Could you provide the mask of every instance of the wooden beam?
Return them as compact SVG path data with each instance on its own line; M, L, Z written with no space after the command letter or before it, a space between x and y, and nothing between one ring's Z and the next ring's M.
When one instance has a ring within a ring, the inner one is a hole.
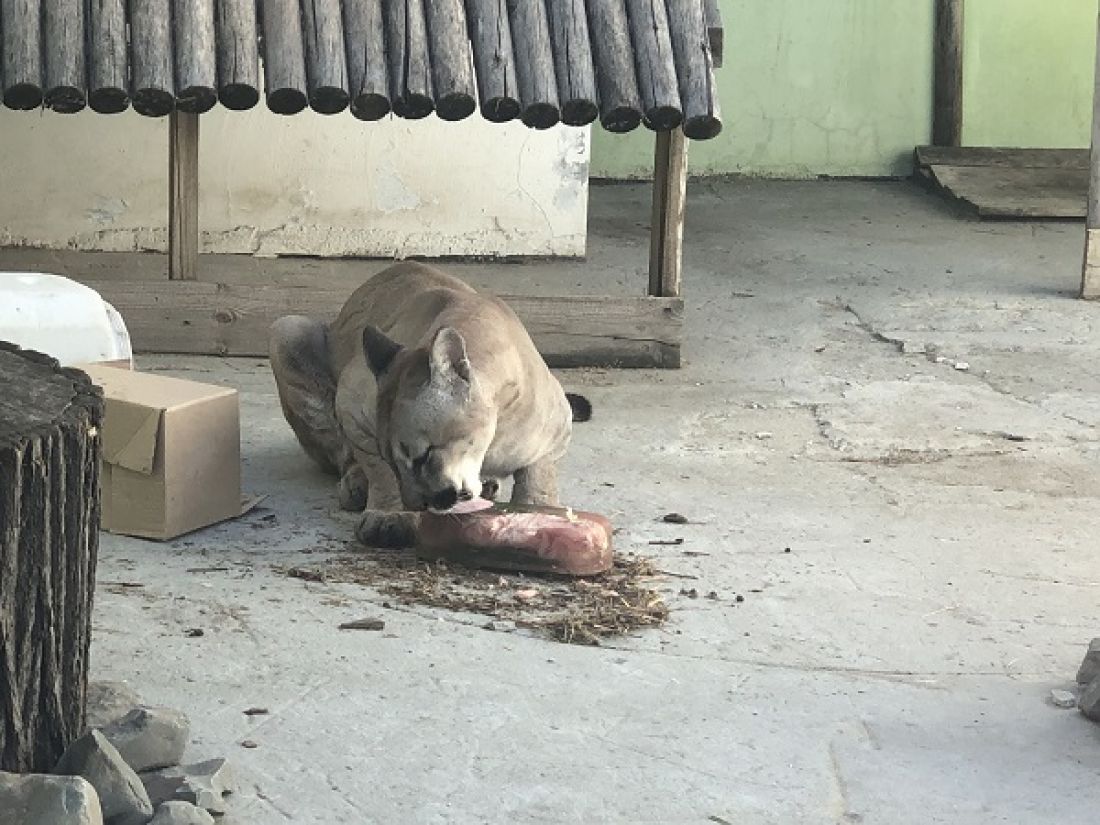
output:
M960 146L962 142L963 98L963 44L964 0L936 0L936 10L934 48L934 81L933 144L941 146Z
M349 295L347 290L316 283L289 286L271 285L269 279L257 279L257 285L236 285L200 282L125 281L80 279L115 307L126 321L136 352L267 357L270 324L286 313L326 319L334 318ZM676 368L680 366L680 342L683 302L677 298L502 296L520 317L548 362L555 367L645 367Z
M649 279L649 295L662 297L677 297L681 294L683 229L687 173L687 142L681 129L666 132L658 132L656 138L652 209Z
M720 68L723 63L724 41L724 31L719 0L704 0L704 7L708 39L714 68Z
M170 280L196 281L199 244L198 215L198 178L199 114L173 111L169 119L169 274Z
M1086 238L1082 276L1081 297L1087 299L1100 299L1100 21L1098 21L1097 48L1094 79L1094 93L1089 188L1087 202Z

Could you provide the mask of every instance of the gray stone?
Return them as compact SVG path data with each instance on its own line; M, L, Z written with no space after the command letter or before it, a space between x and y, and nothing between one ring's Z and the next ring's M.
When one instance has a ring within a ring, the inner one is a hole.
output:
M190 803L181 801L167 801L160 805L155 816L149 825L214 825L215 820L212 815L205 810Z
M1079 685L1086 685L1090 683L1100 675L1100 638L1094 638L1090 643L1086 654L1076 676L1076 680Z
M88 729L101 728L123 717L132 710L142 704L140 697L133 689L123 682L102 681L89 683L87 691L87 713L86 724Z
M232 792L233 784L231 772L224 758L219 758L197 763L177 766L157 771L143 773L140 777L154 805L173 800L188 802L217 815L225 812L224 796Z
M179 711L168 708L142 706L132 710L123 717L102 728L102 733L115 747L131 767L138 772L169 767L180 763L189 738L190 724L186 715Z
M139 777L106 738L98 730L91 730L71 744L54 770L55 774L81 776L92 784L99 796L104 819L111 825L145 825L153 815L153 807Z
M16 774L0 772L0 825L104 825L98 794L93 786L86 779L74 776L55 776L35 774Z
M1052 704L1058 708L1069 709L1077 706L1077 697L1075 693L1069 690L1057 689L1050 690L1050 699Z
M1093 721L1100 722L1100 676L1096 676L1085 688L1082 692L1078 701L1078 708L1085 716Z

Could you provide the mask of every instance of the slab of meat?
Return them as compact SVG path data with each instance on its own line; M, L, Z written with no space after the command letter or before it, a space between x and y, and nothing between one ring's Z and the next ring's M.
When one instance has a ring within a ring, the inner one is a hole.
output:
M576 576L596 575L607 571L612 565L612 529L608 520L597 514L550 507L520 507L502 504L485 506L467 506L466 511L441 514L421 513L418 534L417 553L424 558L449 560L473 567Z

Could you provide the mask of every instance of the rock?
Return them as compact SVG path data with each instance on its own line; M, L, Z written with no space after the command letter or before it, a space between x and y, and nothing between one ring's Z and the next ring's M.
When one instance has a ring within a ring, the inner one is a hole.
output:
M127 763L137 772L169 767L180 763L189 738L190 727L188 717L181 712L168 708L141 706L102 729L103 734L119 752Z
M153 815L153 807L139 777L126 763L111 743L98 730L91 730L71 744L54 769L54 774L80 776L89 781L98 793L104 819L111 825L145 825Z
M225 759L220 758L144 773L140 776L149 796L156 805L172 800L188 802L217 815L225 812L224 796L232 792L232 776Z
M1100 722L1100 676L1096 676L1085 688L1080 695L1078 702L1078 707L1082 714L1093 721Z
M181 801L169 801L160 805L155 816L149 825L214 825L215 820L212 815L205 810L190 803Z
M104 825L99 798L94 787L86 779L75 776L55 776L36 774L16 774L0 772L0 825Z
M1050 697L1052 704L1059 708L1068 709L1077 706L1077 697L1072 691L1057 689L1050 690Z
M1076 680L1079 685L1087 685L1100 675L1100 638L1094 638L1090 643L1086 654L1076 676Z
M87 692L87 717L86 724L88 729L101 728L123 717L132 710L142 704L139 695L124 682L101 681L103 682L89 682Z

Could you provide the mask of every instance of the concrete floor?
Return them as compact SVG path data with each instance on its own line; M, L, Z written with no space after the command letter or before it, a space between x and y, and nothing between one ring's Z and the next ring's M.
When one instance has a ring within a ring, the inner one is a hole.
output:
M484 630L475 618L427 610L385 610L370 589L287 580L272 568L342 549L352 523L335 511L332 488L303 458L280 416L269 371L255 360L143 358L140 365L241 388L247 489L265 495L275 523L252 516L164 545L104 536L95 618L93 678L127 679L151 701L185 709L194 719L194 759L225 755L237 766L241 786L225 821L234 825L305 823L1047 823L1095 825L1100 804L1100 727L1048 703L1049 690L1069 683L1099 622L1100 452L1099 307L1074 300L1084 231L1078 223L977 223L907 183L717 182L692 184L686 245L686 367L678 372L565 372L597 405L594 422L578 427L566 474L569 501L614 516L621 548L656 554L663 569L699 577L691 586L719 592L719 601L679 596L682 579L664 584L674 614L668 627L590 649ZM594 189L590 263L498 267L492 276L640 291L645 279L647 189L618 186ZM384 615L387 633L340 633L336 624L363 615ZM682 527L657 523L671 509L695 522ZM683 536L681 547L650 547L649 539ZM258 704L271 715L248 718L241 711ZM199 566L229 567L223 572L187 573ZM474 281L485 265L459 268Z

